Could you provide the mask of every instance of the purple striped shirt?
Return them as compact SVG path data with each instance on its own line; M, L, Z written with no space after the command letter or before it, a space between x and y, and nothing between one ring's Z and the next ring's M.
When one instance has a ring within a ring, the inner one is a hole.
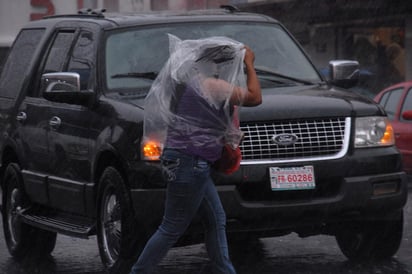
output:
M187 86L180 98L176 110L176 116L184 119L177 119L168 129L168 133L165 147L177 149L187 154L197 156L207 161L212 163L221 157L223 145L223 138L227 122L223 107L217 109L208 103L206 99L201 96L192 88Z

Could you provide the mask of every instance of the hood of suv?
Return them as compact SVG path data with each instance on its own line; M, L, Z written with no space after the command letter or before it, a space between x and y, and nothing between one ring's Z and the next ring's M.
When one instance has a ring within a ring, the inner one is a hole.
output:
M268 88L262 90L263 99L261 105L252 108L242 107L240 113L242 121L255 121L276 120L313 118L332 117L350 117L354 116L383 115L379 107L369 99L350 92L325 85L315 85L311 86L300 86L276 88Z
M300 86L268 88L263 88L262 93L263 97L262 104L256 107L242 107L240 113L242 121L255 121L297 119L311 118L334 117L371 116L376 115L384 115L381 109L370 99L345 90L325 85L314 85L310 86ZM144 98L128 102L143 109L144 105Z

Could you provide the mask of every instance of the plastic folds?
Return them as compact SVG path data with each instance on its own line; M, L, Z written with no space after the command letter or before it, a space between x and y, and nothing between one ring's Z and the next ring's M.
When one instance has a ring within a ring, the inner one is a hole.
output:
M205 158L214 162L224 145L229 144L233 147L237 147L243 134L233 122L233 107L230 102L231 96L238 96L236 101L240 101L246 92L246 80L243 68L243 62L245 51L243 44L226 37L213 37L195 40L181 40L175 36L169 34L169 45L170 57L153 83L150 91L145 100L144 137L145 142L156 142L161 147L165 146L186 150L195 154L199 153L208 154ZM218 149L219 153L212 153Z

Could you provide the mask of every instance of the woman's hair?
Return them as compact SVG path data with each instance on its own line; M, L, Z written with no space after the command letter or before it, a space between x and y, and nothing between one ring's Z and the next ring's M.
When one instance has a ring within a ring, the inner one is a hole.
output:
M208 47L206 48L201 52L200 57L194 62L212 62L217 64L231 60L235 58L236 54L235 49L232 47L228 45L217 45L219 46Z

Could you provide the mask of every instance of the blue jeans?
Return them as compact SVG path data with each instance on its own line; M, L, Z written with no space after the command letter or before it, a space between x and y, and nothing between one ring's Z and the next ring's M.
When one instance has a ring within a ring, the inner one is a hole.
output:
M142 253L132 268L130 274L141 274L150 273L154 268L174 245L186 230L197 213L201 214L202 220L205 220L206 232L205 244L210 259L214 273L228 273L232 274L236 272L229 258L225 227L226 225L226 216L219 197L213 182L210 176L210 165L205 161L196 157L188 155L172 149L166 149L162 156L163 175L168 182L165 210L162 223L157 230L148 241Z

